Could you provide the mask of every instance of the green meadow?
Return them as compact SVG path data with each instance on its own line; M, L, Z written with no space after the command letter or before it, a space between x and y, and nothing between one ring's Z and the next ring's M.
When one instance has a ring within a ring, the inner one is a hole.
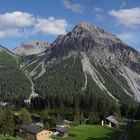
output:
M6 136L0 135L0 140L24 140L20 138L15 138L10 136Z
M57 140L63 140L61 139L66 140L117 140L123 132L123 130L118 128L110 128L97 125L80 125L75 127L69 128L68 133L69 131L69 136L66 138L61 138Z

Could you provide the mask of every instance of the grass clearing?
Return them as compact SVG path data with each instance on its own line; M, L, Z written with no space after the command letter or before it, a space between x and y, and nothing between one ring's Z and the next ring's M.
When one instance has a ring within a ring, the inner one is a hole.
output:
M0 140L24 140L20 138L15 138L10 136L6 136L0 135Z
M123 132L123 129L117 128L110 128L97 125L80 125L75 127L69 128L68 133L69 131L69 136L66 138L60 138L57 140L63 140L61 139L66 140L117 140Z

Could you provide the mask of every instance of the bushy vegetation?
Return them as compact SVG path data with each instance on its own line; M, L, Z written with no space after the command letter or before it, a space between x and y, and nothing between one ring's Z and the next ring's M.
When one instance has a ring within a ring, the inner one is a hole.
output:
M20 112L16 113L10 109L0 109L0 134L9 135L14 135L15 130L19 128L19 126L23 123L32 123L30 122L32 121L29 113L26 109L22 109L18 111Z

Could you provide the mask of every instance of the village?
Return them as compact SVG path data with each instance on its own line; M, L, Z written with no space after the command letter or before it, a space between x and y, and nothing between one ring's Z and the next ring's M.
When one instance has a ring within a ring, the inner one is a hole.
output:
M46 129L44 129L44 127L43 123L39 122L35 122L30 124L22 124L15 134L16 137L20 137L27 140L51 140L59 138L64 138L69 137L69 133L68 130L70 127L74 127L74 123L72 121L66 120L61 120L56 123L56 128ZM114 116L108 116L106 119L101 121L101 125L106 127L110 127L117 128L119 127L119 123ZM83 119L81 119L81 125L86 123L87 119L85 118Z
M55 127L50 127L46 128L42 120L37 120L39 121L32 119L32 123L24 123L24 120L22 124L18 124L20 125L14 130L14 136L15 138L19 138L27 140L54 140L66 138L69 138L69 136L74 135L69 132L70 127L71 128L74 128L78 126L82 126L87 125L88 127L89 123L88 125L89 118L84 118L86 117L82 116L81 115L79 124L75 124L75 122L70 120L64 119L57 120L55 123ZM100 121L101 122L95 125L94 123L95 127L96 125L102 127L118 129L119 127L120 122L117 119L117 118L112 115L111 115ZM1 101L0 104L0 108L3 109L15 109L14 105L8 102L5 102ZM21 117L19 116L22 115L22 112L16 112L15 110L14 114L15 118ZM92 123L91 126L93 125ZM29 115L31 115L30 113ZM44 117L46 117L45 115Z

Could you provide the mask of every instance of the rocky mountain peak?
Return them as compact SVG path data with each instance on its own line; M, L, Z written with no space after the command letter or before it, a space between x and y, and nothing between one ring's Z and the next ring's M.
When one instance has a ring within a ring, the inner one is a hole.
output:
M81 38L85 38L93 40L98 43L102 45L106 45L107 43L111 45L112 44L118 43L122 43L121 40L114 35L106 31L105 30L92 25L89 23L81 23L77 25L76 25L72 31L71 34L73 36Z
M93 58L98 62L108 67L114 65L118 67L123 64L124 65L128 67L138 73L140 73L140 63L139 65L140 59L140 54L134 49L125 44L118 38L114 35L108 32L103 29L99 28L88 23L81 23L77 25L76 25L73 30L66 35L64 36L60 36L52 43L51 52L51 54L49 51L49 57L47 52L46 58L49 58L50 61L54 57L56 61L59 58L65 57L76 53L82 52L86 54L89 58Z
M84 23L80 23L75 26L75 28L82 28L87 30L91 30L93 28L97 29L97 27L92 25L91 24L87 22L82 22Z
M29 55L41 53L45 51L46 49L50 47L50 43L48 43L43 41L39 41L35 40L37 41L27 41L23 42L17 47L12 50L13 53L20 55Z
M105 31L105 30L92 25L89 23L81 23L77 25L76 25L73 30L66 35L64 36L60 36L53 42L52 46L54 46L51 48L58 48L58 50L53 54L57 55L55 54L58 52L64 52L62 53L67 52L71 50L74 51L81 51L88 52L92 50L92 49L97 47L100 48L105 48L110 47L117 44L123 44L120 39L110 33ZM59 46L61 47L58 47ZM60 50L62 51L59 51Z

